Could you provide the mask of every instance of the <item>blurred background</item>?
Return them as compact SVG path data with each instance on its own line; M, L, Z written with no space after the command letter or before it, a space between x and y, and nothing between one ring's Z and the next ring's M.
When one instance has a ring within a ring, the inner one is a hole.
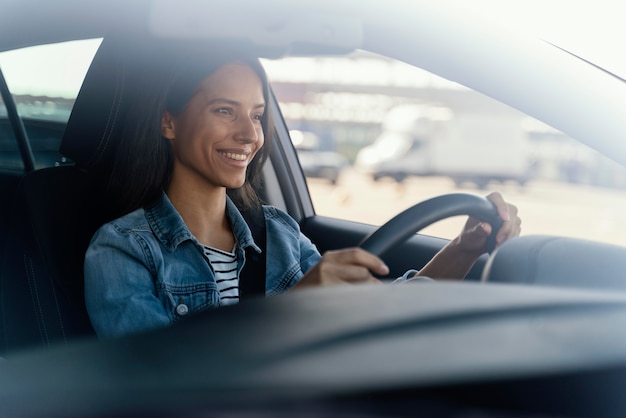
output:
M626 203L626 169L618 164L545 124L472 90L399 62L357 51L349 57L292 58L264 62L306 175L316 210L320 214L380 225L397 213L420 201L441 194L459 191L483 194L498 190L511 202L518 206L524 222L523 234L555 234L625 244L626 222L620 214ZM430 226L424 233L451 238L462 228L463 219L452 219Z

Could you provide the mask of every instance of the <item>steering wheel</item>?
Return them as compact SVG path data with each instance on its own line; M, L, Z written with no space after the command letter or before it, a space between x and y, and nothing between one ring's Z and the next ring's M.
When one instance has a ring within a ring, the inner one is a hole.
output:
M423 228L445 218L462 215L468 215L476 218L491 225L492 231L487 241L487 252L492 252L495 246L495 237L503 223L497 212L495 205L485 197L466 193L453 193L435 197L419 203L409 208L395 216L364 239L359 246L364 249L380 257L397 245L403 242Z

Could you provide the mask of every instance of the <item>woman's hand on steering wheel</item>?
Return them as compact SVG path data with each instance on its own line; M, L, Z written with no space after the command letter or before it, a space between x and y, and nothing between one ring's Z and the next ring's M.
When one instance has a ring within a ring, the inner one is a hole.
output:
M477 257L487 251L487 240L492 231L491 225L478 219L473 217L469 217L461 233L456 240L459 250L468 253L475 253ZM521 234L521 220L518 215L518 210L516 206L506 202L500 193L494 192L485 197L493 203L502 221L502 225L496 235L495 239L496 247L508 240Z
M293 288L294 290L301 289L308 287L313 287L342 284L375 283L382 283L372 275L372 273L384 276L389 274L389 270L385 263L378 257L360 248L347 248L345 249L335 250L324 253L321 260L310 270L301 279Z
M350 248L325 252L318 264L303 276L293 289L351 283L382 283L372 275L387 276L389 270L379 256L424 227L441 219L462 214L470 214L462 232L433 258L422 271L430 273L425 275L438 278L462 278L480 255L520 233L521 220L517 215L517 208L504 200L500 193L495 192L485 197L465 194L453 194L440 196L418 204L397 215L365 239L358 248ZM496 225L497 231L495 237L491 234L492 228L491 224Z

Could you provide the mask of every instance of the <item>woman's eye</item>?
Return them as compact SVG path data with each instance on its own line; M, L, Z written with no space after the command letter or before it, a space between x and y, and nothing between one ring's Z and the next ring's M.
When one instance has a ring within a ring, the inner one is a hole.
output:
M228 108L219 108L215 110L217 111L215 112L223 114L228 115L232 114L232 111Z
M263 114L255 114L257 115L253 115L253 119L255 120L259 120L258 121L262 120Z

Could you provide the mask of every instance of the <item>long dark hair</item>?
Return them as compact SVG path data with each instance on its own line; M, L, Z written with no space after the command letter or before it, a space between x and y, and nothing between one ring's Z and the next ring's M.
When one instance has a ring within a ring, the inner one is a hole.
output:
M240 209L246 210L262 204L256 191L260 187L262 168L269 155L274 135L273 119L271 114L269 86L265 72L258 58L248 54L231 51L209 51L203 49L202 54L177 51L169 51L169 61L143 59L144 71L134 71L133 86L128 108L108 185L108 194L118 212L127 213L150 204L159 198L170 182L173 168L173 154L169 142L161 136L161 116L166 109L174 115L180 114L195 92L199 83L208 75L227 63L240 62L249 65L261 79L266 108L261 121L265 140L264 145L247 168L245 184L240 188L227 190L228 195Z

